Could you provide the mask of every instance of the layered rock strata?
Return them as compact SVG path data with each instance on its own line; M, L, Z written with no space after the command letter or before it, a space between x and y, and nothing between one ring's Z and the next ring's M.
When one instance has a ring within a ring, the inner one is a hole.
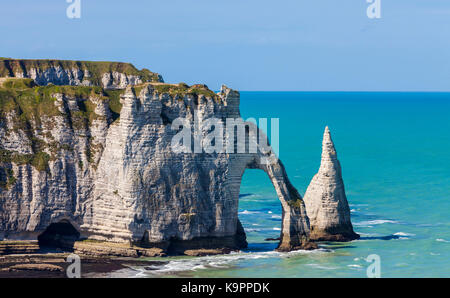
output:
M125 89L112 90L100 81L94 81L98 86L84 86L83 80L57 81L53 75L35 76L29 73L45 73L45 68L27 72L30 79L6 79L0 88L1 108L0 131L0 239L37 239L45 232L54 229L53 224L71 224L80 238L137 245L147 248L160 248L165 251L178 253L198 248L211 249L223 248L238 249L246 246L245 233L238 219L238 205L240 184L244 171L250 167L265 170L273 184L283 207L282 228L279 249L285 251L302 248L313 248L309 241L309 223L303 199L289 181L283 165L270 149L253 153L177 153L172 150L172 139L179 132L172 127L176 118L181 117L190 121L217 118L224 122L228 118L239 118L239 93L224 86L217 95L203 85L169 84L150 82L134 85L128 81L114 86ZM55 82L74 86L54 86ZM204 138L210 132L202 130L201 134ZM250 130L252 123L245 123ZM62 67L65 73L72 71ZM268 158L274 162L263 162Z
M31 78L39 85L43 85L52 84L56 85L89 86L101 86L108 89L123 89L130 85L136 85L147 82L163 82L162 76L146 69L139 70L129 63L113 62L97 62L83 61L61 60L24 60L5 58L0 58L0 77Z
M353 230L350 214L350 210L346 196L345 191L341 168L336 152L334 144L331 138L330 131L326 126L323 138L321 163L319 171L313 178L305 194L304 199L306 206L307 214L310 220L311 233L310 236L312 240L321 241L349 241L360 238Z

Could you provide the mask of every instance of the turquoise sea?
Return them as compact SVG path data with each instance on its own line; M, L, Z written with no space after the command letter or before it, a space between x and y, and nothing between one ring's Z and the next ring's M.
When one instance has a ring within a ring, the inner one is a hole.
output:
M323 243L320 250L285 253L273 252L277 242L266 242L265 238L279 236L281 221L281 207L271 183L263 171L247 170L242 181L239 217L247 233L249 248L242 252L229 255L197 258L180 257L160 259L169 262L147 270L136 267L137 271L117 272L117 275L148 277L357 277L365 278L369 263L364 259L371 254L379 254L381 262L381 277L450 277L450 93L406 93L286 92L241 92L241 111L243 118L253 117L280 118L280 156L295 187L303 194L313 176L319 168L322 136L325 125L329 125L343 170L343 175L355 230L362 236L360 240L347 243Z

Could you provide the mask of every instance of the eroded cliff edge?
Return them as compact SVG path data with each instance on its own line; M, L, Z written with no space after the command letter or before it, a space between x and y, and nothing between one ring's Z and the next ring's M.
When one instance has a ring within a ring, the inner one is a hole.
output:
M62 60L32 60L5 58L0 58L0 77L31 78L39 85L46 85L50 83L57 85L86 86L101 86L107 89L122 89L130 85L135 85L147 82L163 82L162 76L147 69L138 70L131 63L113 62L100 62L84 61Z
M159 76L152 76L148 79L130 79L134 74L120 72L115 65L92 66L87 62L70 64L79 66L76 71L63 63L52 62L52 66L38 67L39 62L18 62L20 69L26 69L23 73L11 71L11 62L6 68L14 79L1 79L0 95L1 101L0 138L0 239L38 239L52 224L68 223L74 227L82 238L105 241L131 243L146 247L156 247L175 252L198 248L223 248L238 249L246 246L245 234L238 218L238 203L240 183L246 168L259 168L266 172L274 185L283 208L283 214L280 251L312 247L309 241L309 222L301 196L291 184L280 161L268 164L261 162L261 158L272 156L273 152L232 154L222 153L174 153L171 148L171 141L176 132L170 125L178 117L193 119L195 111L200 120L213 117L222 119L239 117L239 93L226 87L216 94L203 85L164 84ZM73 73L86 73L83 65L90 65L90 76L97 79L86 82L82 76L75 77ZM16 77L30 77L22 80Z

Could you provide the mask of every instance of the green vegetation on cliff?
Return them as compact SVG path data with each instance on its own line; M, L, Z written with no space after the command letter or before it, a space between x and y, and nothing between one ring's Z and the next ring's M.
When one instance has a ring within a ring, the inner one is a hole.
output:
M99 102L104 101L111 112L113 122L119 119L122 106L120 99L126 90L110 90L97 86L90 87L84 86L60 86L56 85L38 86L32 79L14 78L0 78L0 125L8 118L11 127L5 131L6 136L13 131L26 136L26 142L31 146L33 154L22 154L6 150L0 144L0 167L6 174L0 175L7 178L3 179L2 186L9 185L14 181L14 176L6 163L14 163L20 165L29 164L41 171L46 171L49 161L55 159L61 150L70 151L74 150L67 144L59 144L53 137L50 132L54 124L52 117L60 116L67 117L70 127L88 138L89 148L84 153L89 163L93 162L93 157L97 151L102 150L97 144L93 143L87 132L94 120L105 118L105 116L98 115L95 111ZM157 94L168 94L173 97L182 98L186 95L191 94L196 98L201 95L219 100L218 96L204 85L197 85L189 86L185 84L144 83L130 88L137 97L143 89L151 86ZM71 104L75 104L79 108L67 110L63 105L70 104L66 101L57 101L59 95L73 100Z
M113 120L114 121L120 117L120 113L122 108L122 104L120 102L120 97L124 92L124 90L103 90L104 94L109 98L109 107L111 111Z
M48 167L48 162L52 159L62 150L73 150L68 144L60 144L55 141L44 142L40 131L42 130L44 118L48 120L46 124L48 130L52 127L51 117L63 115L56 104L56 94L58 94L75 99L79 110L71 112L68 116L73 129L82 131L88 128L92 121L101 117L95 113L96 104L90 100L93 98L108 101L110 97L101 87L67 86L57 86L53 85L43 86L36 86L32 79L20 79L12 78L4 81L0 86L0 124L7 116L12 124L12 131L21 132L25 135L28 142L31 146L33 153L29 154L21 154L0 148L0 163L14 163L20 165L27 164L31 165L40 171L45 171ZM115 109L119 114L121 109L117 107L121 91L107 91L116 96L112 96ZM50 134L45 136L47 140L52 140L53 136ZM0 184L8 186L9 182L4 181ZM6 131L6 134L11 133L11 129ZM51 153L51 155L44 152L45 150ZM11 182L11 178L6 180ZM91 152L88 153L90 158Z
M8 150L0 149L0 163L5 163L12 162L18 165L30 164L40 171L45 171L48 167L48 163L50 159L50 155L44 152L39 152L32 154L20 154Z
M80 112L83 116L91 121L95 118L94 107L93 103L88 100L86 100L93 96L105 100L109 99L105 95L101 87L67 86L58 86L54 85L42 86L36 86L31 79L7 79L0 88L0 115L5 115L6 113L14 111L18 118L19 122L14 124L20 125L16 128L24 129L25 122L34 121L40 125L43 116L51 117L61 115L61 114L54 102L56 101L55 94L61 94L67 97L86 99L79 103Z
M161 94L163 93L167 93L174 97L176 96L183 97L188 94L196 96L204 95L203 96L212 98L218 100L219 96L209 89L206 85L198 84L190 86L184 83L180 83L178 84L152 84L152 86L157 92Z
M72 113L74 128L82 128L83 124L87 119L87 125L100 116L94 112L96 105L89 99L94 97L98 99L107 101L114 121L119 117L122 106L120 102L120 97L126 90L108 90L98 86L89 87L85 86L59 86L55 85L41 86L37 86L32 79L26 79L8 78L0 85L0 115L5 115L10 112L14 111L18 118L15 124L17 129L25 129L30 120L40 124L43 116L51 117L61 115L55 102L56 100L55 95L60 94L70 98L78 99L77 103L80 110ZM178 96L183 97L188 94L196 96L204 95L202 96L218 99L218 96L204 85L197 85L189 86L183 83L177 84L152 84L152 88L159 94L167 93L174 97ZM147 88L148 84L142 84L131 88L137 97L143 88Z

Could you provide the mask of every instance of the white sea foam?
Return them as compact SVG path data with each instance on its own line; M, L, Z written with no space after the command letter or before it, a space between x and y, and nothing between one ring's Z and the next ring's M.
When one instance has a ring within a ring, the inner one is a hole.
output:
M363 226L378 225L387 223L398 224L399 222L392 220L388 220L383 219L379 220L374 220L359 222L358 224L358 222L353 225L357 226Z
M325 266L313 263L311 264L305 264L308 266L319 269L326 270L335 270L339 268L337 267Z
M280 231L281 231L281 228L274 227L273 230Z
M242 195L242 193L240 196L240 200L253 201L248 199L256 198L260 198L263 196L259 194L244 194Z
M415 236L415 234L402 232L399 232L392 234L396 236L410 237Z
M361 235L359 236L366 237L373 237L380 236L380 234L372 233L367 233L357 232Z
M349 266L347 267L358 268L362 268L362 266L357 264L350 264L346 266Z
M282 217L279 215L272 215L271 218L277 219L281 219Z
M450 241L440 238L439 238L437 239L436 240L436 241L441 242L450 243Z
M241 214L256 214L260 212L255 211L251 211L245 210L238 213Z
M95 273L97 272L92 273L88 273L85 275L83 275L83 277L90 278L117 278L138 277L145 277L145 274L142 273L146 271L137 269L130 268L126 268L115 271L103 273Z
M243 261L260 259L275 258L288 258L296 255L323 254L332 251L327 249L318 249L310 251L302 250L290 252L279 252L275 251L257 252L234 252L227 255L209 256L181 259L170 260L169 262L162 265L155 265L157 266L150 265L151 270L144 270L143 267L133 268L137 273L133 274L138 277L153 275L175 274L179 272L195 271L214 268L219 269L228 268L239 262ZM335 268L326 268L330 270Z

